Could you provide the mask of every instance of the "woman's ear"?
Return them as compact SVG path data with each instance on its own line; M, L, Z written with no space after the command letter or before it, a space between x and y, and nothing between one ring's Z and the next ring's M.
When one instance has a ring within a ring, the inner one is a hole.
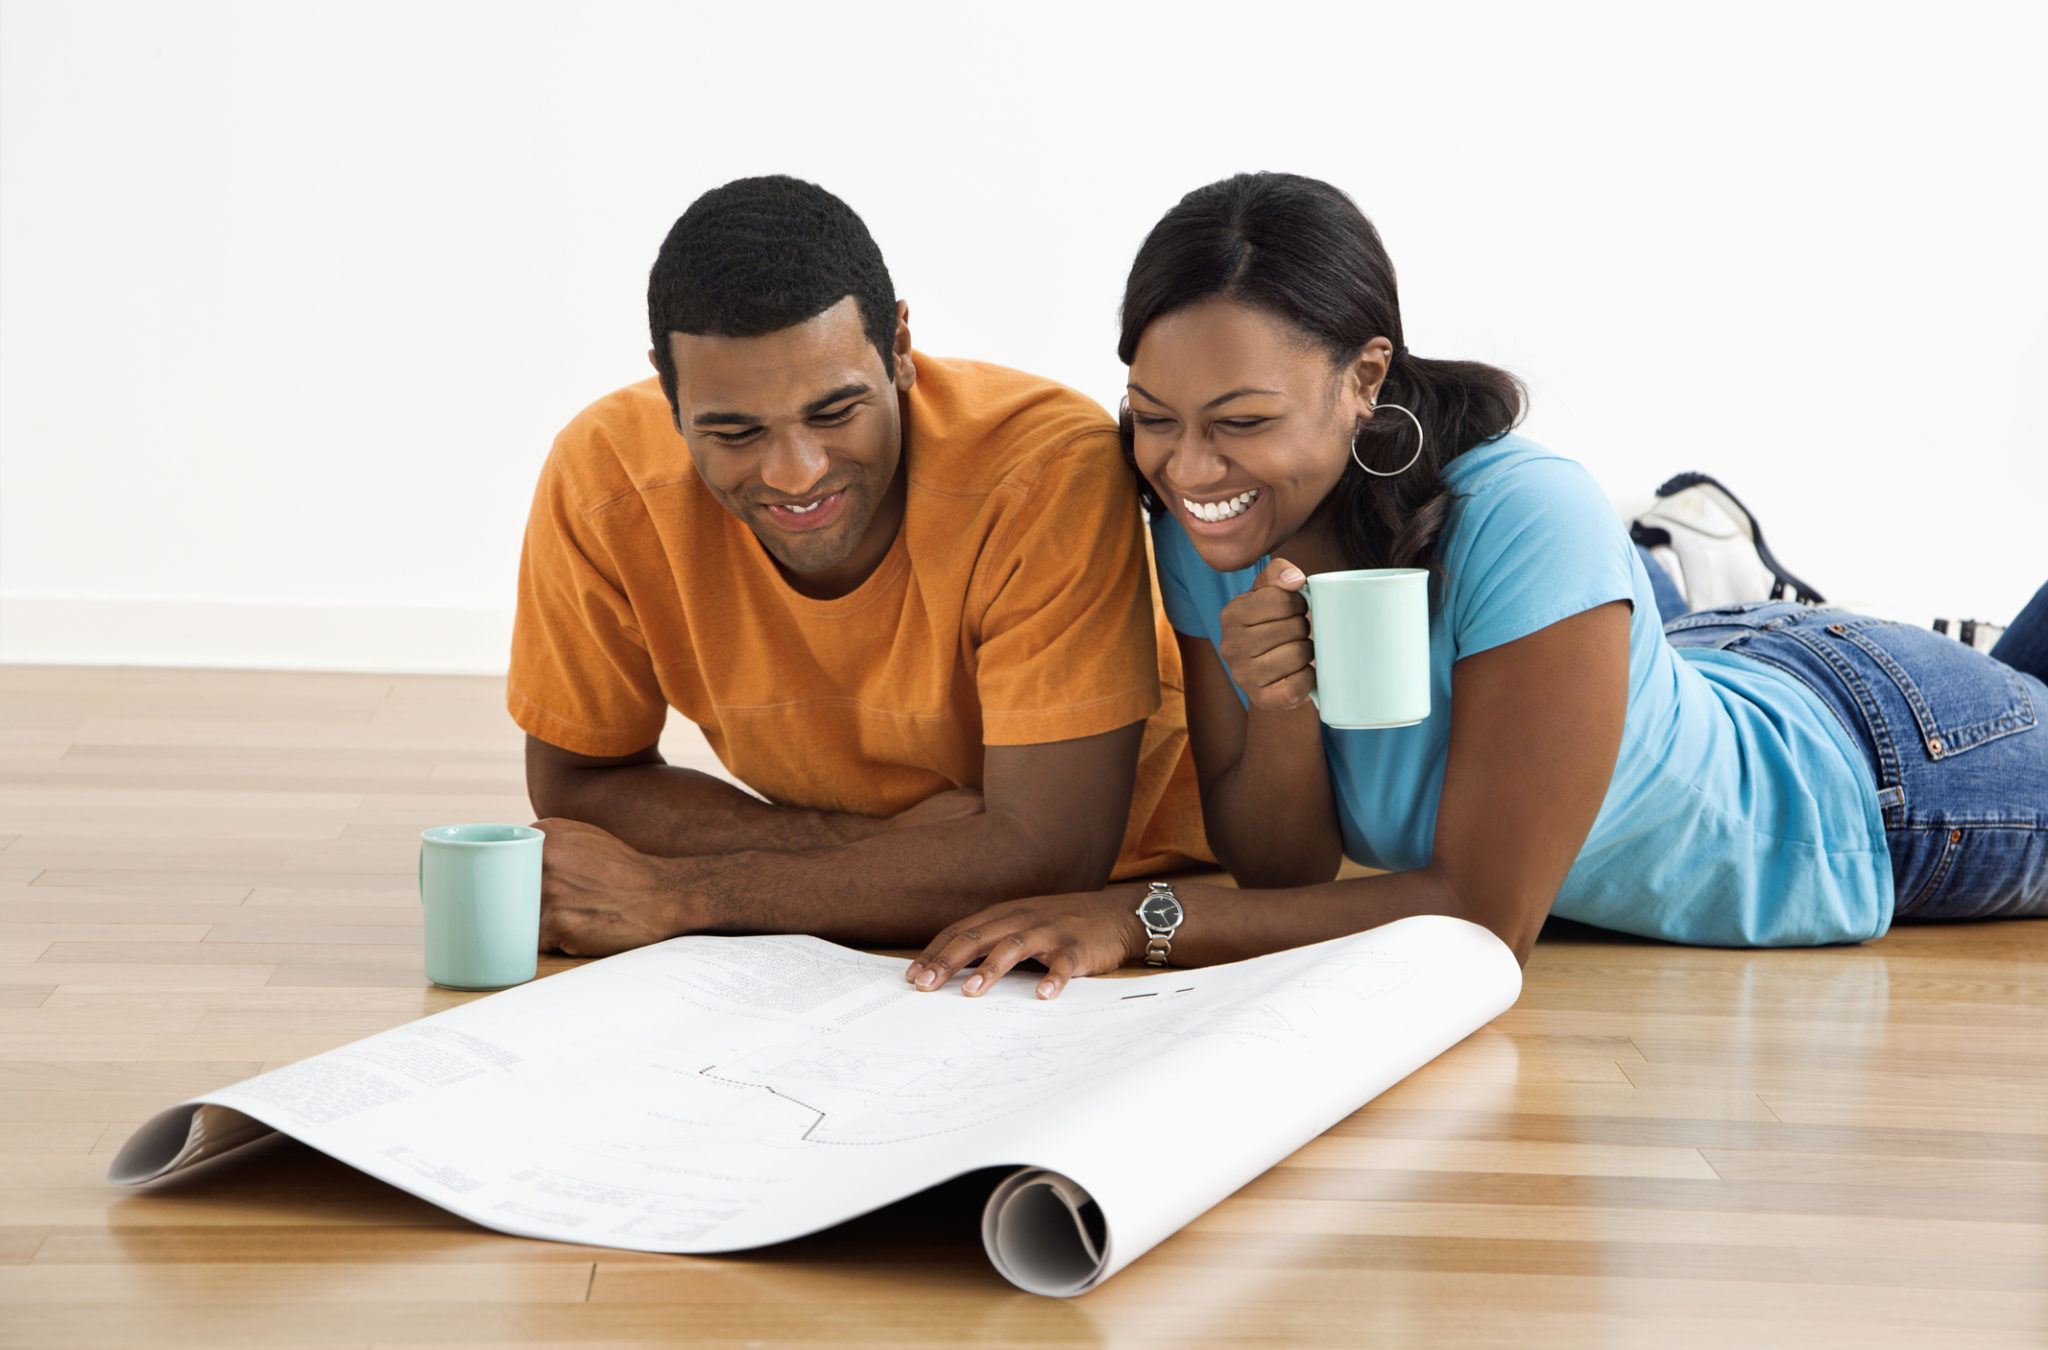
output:
M1391 366L1393 346L1387 338L1381 336L1372 338L1347 365L1343 393L1353 405L1352 411L1357 418L1365 419L1376 402Z

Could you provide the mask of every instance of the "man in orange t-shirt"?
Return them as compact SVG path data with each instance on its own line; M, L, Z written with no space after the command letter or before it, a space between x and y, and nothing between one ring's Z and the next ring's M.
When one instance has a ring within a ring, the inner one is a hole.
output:
M1135 486L1110 419L1093 402L1052 382L997 367L917 353L879 251L856 214L820 187L779 177L741 180L703 195L672 228L649 279L650 356L660 376L601 398L561 432L540 476L522 558L507 707L528 736L528 790L545 832L542 943L579 956L609 953L688 932L783 931L870 942L922 943L950 923L1000 900L1079 889L1210 860L1187 742L1176 646L1162 634ZM761 796L663 761L656 747L669 706L699 725L726 769Z

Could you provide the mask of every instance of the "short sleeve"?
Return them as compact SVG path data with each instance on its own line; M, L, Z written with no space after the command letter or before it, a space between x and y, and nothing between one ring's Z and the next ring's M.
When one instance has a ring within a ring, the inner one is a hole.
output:
M537 488L522 548L506 705L516 723L535 738L578 754L607 757L630 754L659 740L667 707L628 600L605 551L563 483L552 455Z
M976 682L982 709L985 745L1036 744L1095 735L1148 719L1162 704L1152 583L1135 485L1111 433L1087 435L1051 458L1016 502L993 538L974 593L978 604Z
M1546 455L1515 460L1489 471L1457 503L1446 531L1453 545L1445 550L1446 603L1455 659L1506 644L1576 614L1619 599L1637 603L1630 543L1616 512L1590 475L1575 462Z

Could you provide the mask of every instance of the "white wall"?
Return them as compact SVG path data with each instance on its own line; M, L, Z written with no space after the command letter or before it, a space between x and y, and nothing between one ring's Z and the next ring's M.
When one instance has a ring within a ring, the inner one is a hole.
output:
M1784 560L1828 591L1890 612L2008 617L2048 575L2048 270L2041 245L2048 118L2041 6L1543 5L887 5L6 3L0 19L0 660L502 670L519 537L535 470L557 427L592 397L645 374L644 273L667 226L699 191L741 174L782 170L822 181L862 211L889 258L922 348L1033 368L1115 400L1114 316L1123 272L1148 225L1186 189L1241 168L1288 168L1337 181L1376 219L1399 268L1411 347L1505 364L1534 385L1529 434L1585 461L1623 503L1685 467L1717 472L1752 501Z

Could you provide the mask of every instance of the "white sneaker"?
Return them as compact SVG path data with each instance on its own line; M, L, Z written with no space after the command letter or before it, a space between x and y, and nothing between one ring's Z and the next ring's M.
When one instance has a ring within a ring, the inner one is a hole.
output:
M1965 645L1982 652L1989 653L2006 630L2006 626L1965 619L1934 618L1931 626L1935 632L1954 637Z
M1657 502L1631 524L1631 534L1677 581L1689 611L1740 602L1792 598L1810 605L1824 602L1820 593L1780 565L1764 542L1760 527L1739 500L1714 478L1691 471L1674 476L1657 490Z

